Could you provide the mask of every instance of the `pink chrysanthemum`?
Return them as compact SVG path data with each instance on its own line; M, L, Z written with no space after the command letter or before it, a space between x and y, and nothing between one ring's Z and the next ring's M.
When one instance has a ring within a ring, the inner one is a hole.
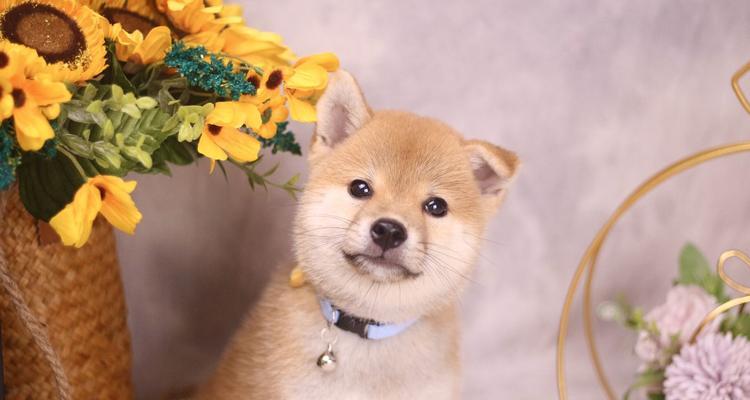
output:
M695 344L684 346L679 355L674 357L672 363L666 370L666 379L664 383L664 391L667 400L731 400L750 399L750 342L742 336L734 338L729 334L709 334L699 339Z
M646 331L641 331L635 348L636 355L644 362L640 370L665 367L672 355L669 350L673 348L675 336L679 345L685 344L707 314L717 306L716 299L699 286L691 285L677 285L669 290L665 303L651 310L644 318L647 322L654 324L658 331L658 336ZM718 318L703 331L706 334L718 331L720 318Z

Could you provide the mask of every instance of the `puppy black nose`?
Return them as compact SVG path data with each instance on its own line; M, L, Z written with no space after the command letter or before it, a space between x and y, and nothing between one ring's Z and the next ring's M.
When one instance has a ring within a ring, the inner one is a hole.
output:
M407 238L407 233L405 227L400 222L390 219L380 219L375 221L371 227L371 236L374 242L385 251L392 248L395 248L402 244Z

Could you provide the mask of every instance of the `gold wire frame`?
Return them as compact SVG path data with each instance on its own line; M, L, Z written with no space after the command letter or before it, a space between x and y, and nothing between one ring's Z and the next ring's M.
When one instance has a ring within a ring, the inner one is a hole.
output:
M738 250L728 250L721 254L717 266L717 271L721 280L728 286L740 293L746 296L730 300L720 305L713 310L704 318L690 338L690 343L694 343L704 328L719 316L730 309L739 306L744 307L744 304L750 302L750 288L737 282L725 272L725 262L732 258L737 258L743 262L746 266L750 267L750 258L744 253Z
M659 185L682 172L712 160L739 153L750 152L750 140L701 151L674 163L655 174L639 186L622 202L597 233L578 265L567 291L559 324L556 359L556 366L558 395L560 400L568 400L565 372L565 351L571 308L579 285L585 273L582 310L585 338L591 360L598 380L609 400L617 399L604 371L595 340L592 319L591 290L597 259L603 244L614 226L633 205ZM722 313L736 306L750 302L750 288L741 285L727 276L724 271L724 264L730 257L737 257L750 266L750 257L736 250L731 250L722 254L717 269L722 279L731 287L747 296L731 300L719 306L706 317L691 338L693 342L705 326ZM750 61L732 76L732 87L743 108L750 114L750 105L739 84L739 80L750 70Z
M564 356L571 306L583 274L587 273L584 285L583 302L584 330L588 348L598 379L608 398L613 400L617 399L604 372L599 356L593 332L592 321L591 289L597 258L603 244L612 228L627 211L644 196L665 181L684 171L714 159L739 153L750 152L750 141L748 141L707 150L695 154L677 162L660 171L638 187L615 211L599 231L585 253L576 270L567 292L564 303L560 322L557 349L557 370L558 392L560 400L568 399L565 377L565 360Z

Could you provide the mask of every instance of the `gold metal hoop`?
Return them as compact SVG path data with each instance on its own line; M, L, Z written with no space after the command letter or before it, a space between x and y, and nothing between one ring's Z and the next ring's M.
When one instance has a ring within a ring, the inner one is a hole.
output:
M729 276L725 271L725 265L728 260L732 258L737 258L743 262L746 266L750 267L750 257L744 253L738 250L728 250L721 254L717 266L717 271L720 278L725 284L738 292L747 295L743 297L732 299L720 305L713 310L705 317L691 336L690 343L694 343L705 327L718 317L730 309L739 306L743 306L750 301L750 287L741 284Z
M731 155L750 151L750 141L747 141L702 151L681 160L665 168L644 182L623 201L600 229L587 249L576 270L567 291L560 320L557 347L557 358L556 363L558 394L560 400L568 400L565 376L565 351L571 308L579 284L584 274L587 273L584 286L583 301L584 331L588 350L599 381L607 397L612 400L617 398L614 393L603 369L593 332L592 321L591 289L597 258L603 244L611 230L621 217L636 203L643 197L663 182L684 171L711 160ZM750 69L750 62L733 76L733 88L737 79ZM737 89L738 96L746 109L750 113L750 107L741 91ZM730 308L741 303L728 305L731 301L719 307L726 306ZM743 302L750 302L750 296L734 300L748 299Z
M747 99L739 84L739 80L750 70L750 62L748 62L739 70L733 74L731 81L733 91L737 97L741 104L744 109L750 114L750 103Z

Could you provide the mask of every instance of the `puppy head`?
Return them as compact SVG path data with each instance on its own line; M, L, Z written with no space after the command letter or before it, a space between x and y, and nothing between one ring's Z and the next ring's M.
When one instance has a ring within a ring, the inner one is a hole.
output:
M429 313L455 301L468 281L480 247L485 223L501 203L509 184L515 176L519 163L515 154L486 142L465 140L449 127L435 120L397 111L371 112L353 77L341 70L332 76L327 89L317 104L318 122L310 154L311 174L298 211L295 229L295 248L298 259L308 279L319 293L341 308L357 315L383 321L403 321Z

